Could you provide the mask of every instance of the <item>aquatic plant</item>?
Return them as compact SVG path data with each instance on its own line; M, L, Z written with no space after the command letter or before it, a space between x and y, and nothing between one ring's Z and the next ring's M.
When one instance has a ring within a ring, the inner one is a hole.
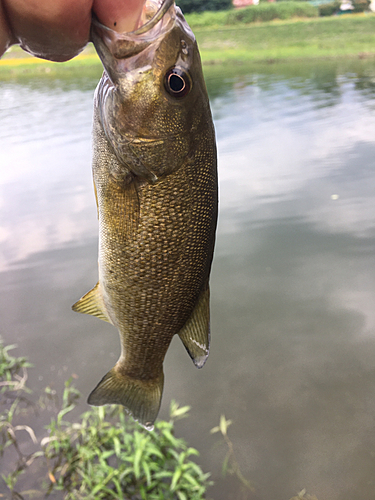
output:
M306 491L306 489L302 489L297 495L290 499L291 500L318 500L316 496L314 495L309 495Z
M232 421L225 418L225 415L221 415L219 425L211 429L210 434L221 433L224 442L227 446L227 450L222 466L222 473L224 477L227 474L234 476L238 479L244 490L247 490L252 493L255 493L255 488L253 484L244 477L241 470L240 465L235 455L234 446L228 435L228 428L232 423Z

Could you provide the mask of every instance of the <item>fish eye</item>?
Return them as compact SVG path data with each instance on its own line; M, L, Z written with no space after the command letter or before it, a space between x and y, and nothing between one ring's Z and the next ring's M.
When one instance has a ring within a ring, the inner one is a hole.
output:
M190 91L191 87L190 78L186 72L180 68L174 67L167 72L165 76L165 81L164 83L166 91L172 96L176 98L181 98L187 95Z

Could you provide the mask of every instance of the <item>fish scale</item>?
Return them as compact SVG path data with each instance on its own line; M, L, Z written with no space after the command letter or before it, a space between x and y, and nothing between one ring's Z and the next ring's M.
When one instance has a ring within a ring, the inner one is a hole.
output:
M120 35L97 23L93 25L92 38L105 70L95 96L93 135L93 176L98 208L99 228L99 280L96 286L73 306L73 310L93 315L110 322L120 331L121 355L114 368L107 373L89 396L90 405L121 404L146 428L151 429L159 410L164 382L163 362L173 336L178 334L196 366L202 367L208 356L210 339L209 316L209 278L213 254L217 215L217 184L215 135L196 42L180 11L171 0L166 0L152 19L137 33ZM171 70L178 84L176 88L169 87Z

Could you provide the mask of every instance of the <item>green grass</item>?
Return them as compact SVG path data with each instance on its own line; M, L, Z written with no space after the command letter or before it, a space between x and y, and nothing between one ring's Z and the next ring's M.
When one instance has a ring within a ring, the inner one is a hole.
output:
M0 81L19 81L28 80L31 78L40 78L52 80L59 79L71 80L90 79L99 80L102 73L102 65L94 50L93 46L90 44L82 54L72 60L65 63L58 63L47 61L33 57L23 51L17 46L13 46L3 57L0 61Z
M187 22L194 28L203 27L215 27L226 26L258 22L264 22L276 19L286 19L298 17L318 17L319 13L319 9L306 2L286 0L288 1L268 3L270 2L263 2L258 5L240 9L233 9L215 12L207 11L200 13L193 13L186 15Z
M202 59L206 64L214 62L231 60L244 61L267 61L300 59L349 57L358 56L362 57L375 55L375 15L371 14L364 15L358 14L324 18L316 18L300 20L277 21L232 27L222 27L218 29L194 29L200 48Z
M209 477L192 458L200 454L197 450L188 446L184 440L175 436L174 421L187 416L189 407L180 407L172 401L169 421L157 420L154 432L148 432L126 416L123 408L119 406L91 408L75 421L71 422L66 418L75 408L79 393L67 380L60 407L51 419L44 437L38 439L32 427L25 424L37 410L39 419L49 406L55 392L46 387L45 398L40 399L38 404L31 404L27 397L31 391L26 387L28 362L25 358L12 356L11 352L16 346L4 346L0 338L0 459L8 470L3 469L0 480L0 490L9 489L7 497L13 499L40 498L63 491L65 500L93 499L153 500L204 500L207 487L211 484ZM38 489L25 491L19 490L23 475L29 473L31 477L35 472L34 465L38 465ZM25 432L30 440L28 448L21 439Z
M355 57L365 58L375 56L375 14L358 14L320 18L279 20L263 23L241 24L230 26L223 24L223 12L211 13L186 16L195 33L205 65L230 61L247 62L273 62ZM0 80L20 80L32 77L70 79L84 75L97 78L101 75L101 65L90 44L82 55L66 63L52 63L32 58L16 47L0 61Z

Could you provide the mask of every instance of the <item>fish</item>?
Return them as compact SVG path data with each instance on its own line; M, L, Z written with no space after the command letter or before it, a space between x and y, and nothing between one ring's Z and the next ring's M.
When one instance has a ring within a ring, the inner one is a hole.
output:
M163 362L174 334L178 335L197 368L205 364L210 348L210 302L209 281L214 249L218 210L217 155L215 133L198 47L193 33L173 0L166 0L160 3L149 0L146 5L146 21L140 28L130 33L117 33L94 19L92 23L91 38L105 70L95 92L94 102L92 170L99 222L98 284L71 307L74 311L92 315L110 323L118 329L121 343L121 354L116 364L102 379L87 398L90 405L121 404L136 421L148 430L152 430L160 408L164 382Z

